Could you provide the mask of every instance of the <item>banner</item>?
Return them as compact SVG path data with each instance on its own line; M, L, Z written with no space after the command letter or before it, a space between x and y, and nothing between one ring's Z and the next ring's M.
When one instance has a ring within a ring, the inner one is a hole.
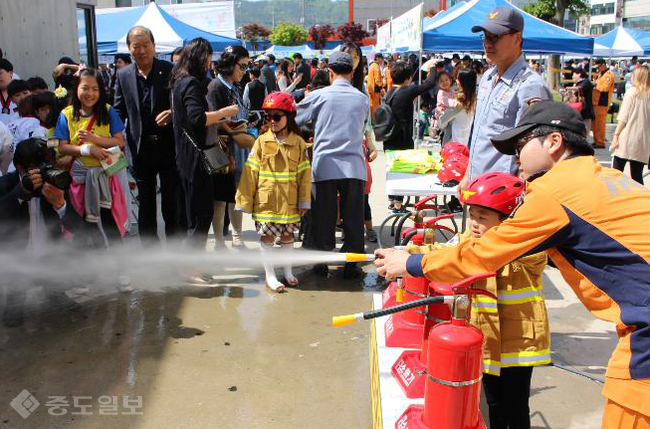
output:
M395 51L402 51L417 52L421 50L422 42L422 13L423 5L422 3L391 21L391 49Z
M390 52L391 48L391 23L390 21L385 24L377 29L377 33L376 50L378 52Z
M183 4L161 5L162 9L171 15L185 23L192 26L208 32L233 38L236 38L234 7L233 1L220 1L209 3L193 3Z

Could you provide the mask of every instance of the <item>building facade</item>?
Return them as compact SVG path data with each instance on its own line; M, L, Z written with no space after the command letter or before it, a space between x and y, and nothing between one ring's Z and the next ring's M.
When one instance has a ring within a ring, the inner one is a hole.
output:
M26 79L35 76L43 77L53 90L52 72L61 57L66 56L91 65L97 65L94 11L96 0L1 0L0 5L0 46L6 59L12 62L16 73L22 78Z
M612 30L616 27L622 25L626 27L642 30L650 30L650 0L591 0L591 10L590 16L582 17L579 24L579 33L595 36L599 36Z

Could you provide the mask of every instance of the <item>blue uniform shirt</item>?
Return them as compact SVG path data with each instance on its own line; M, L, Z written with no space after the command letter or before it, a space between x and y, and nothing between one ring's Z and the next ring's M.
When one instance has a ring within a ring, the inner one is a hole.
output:
M363 152L363 139L365 128L365 123L369 116L369 100L367 96L352 86L350 82L345 79L337 79L329 86L312 92L297 106L298 110L296 120L299 126L305 124L311 120L314 122L314 139L312 169L312 182L340 179L355 179L366 181L367 177L365 158Z
M475 178L486 172L493 172L516 173L517 169L514 156L505 155L497 151L491 143L491 139L504 131L515 127L525 108L536 101L552 99L552 94L545 84L541 76L529 68L523 54L503 73L502 77L497 77L497 68L493 67L484 74L480 82L477 103L470 148L470 160L469 169L470 179Z

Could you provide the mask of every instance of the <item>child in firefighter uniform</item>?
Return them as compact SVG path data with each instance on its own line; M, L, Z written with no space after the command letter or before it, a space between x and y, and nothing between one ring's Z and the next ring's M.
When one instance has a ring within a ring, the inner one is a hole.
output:
M299 129L295 121L296 105L291 95L287 93L275 92L266 97L263 104L269 126L269 130L257 139L246 162L236 196L236 209L252 214L258 232L261 236L261 246L266 277L266 285L272 290L278 292L284 289L285 285L276 278L274 266L267 256L273 249L276 239L279 239L282 249L293 250L294 232L299 230L301 217L310 209L311 193L311 169L305 141L299 136ZM294 286L299 282L292 272L291 264L285 264L284 275L288 284Z
M530 428L529 406L530 386L533 366L551 364L550 339L547 313L543 294L542 275L548 259L544 253L536 253L513 261L497 271L497 276L486 280L481 287L496 296L498 300L478 294L472 301L471 323L484 333L483 373L483 387L489 408L490 428ZM465 234L456 236L446 244L406 248L411 253L424 253L456 245L472 237L479 238L488 230L497 226L511 214L522 199L525 183L513 175L502 173L486 173L473 180L461 195L461 201L469 206L469 231Z

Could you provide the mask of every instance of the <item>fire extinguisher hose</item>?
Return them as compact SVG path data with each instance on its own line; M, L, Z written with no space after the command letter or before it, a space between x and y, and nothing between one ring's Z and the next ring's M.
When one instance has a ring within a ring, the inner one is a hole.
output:
M417 307L433 304L443 303L447 297L447 299L452 298L451 296L436 295L412 301L381 309L366 312L340 316L336 316L332 318L332 324L334 327L338 327L353 323L358 320L368 320L385 316Z

